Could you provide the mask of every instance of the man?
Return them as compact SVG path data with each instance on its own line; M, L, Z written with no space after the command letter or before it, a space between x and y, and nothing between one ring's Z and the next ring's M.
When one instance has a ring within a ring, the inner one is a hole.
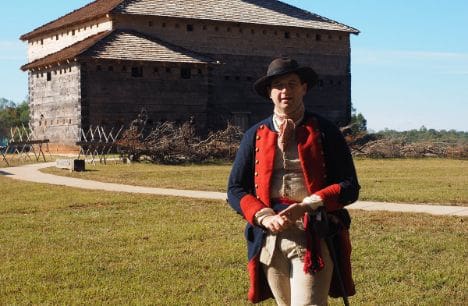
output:
M295 60L282 56L272 61L265 76L255 82L254 89L261 96L271 99L274 105L273 115L255 125L245 133L235 159L229 179L228 188L228 203L248 221L245 233L248 245L250 284L248 298L253 304L274 296L278 305L327 305L327 295L335 297L355 294L354 285L351 277L350 258L351 248L348 231L350 221L348 213L343 207L357 200L359 187L351 155L341 133L332 123L317 115L305 111L303 99L308 90L317 83L317 74L309 67L300 67ZM338 267L334 267L329 248L320 234L317 218L327 215L336 230L335 243L339 259ZM334 269L339 268L346 292L342 292ZM328 214L316 213L325 210Z

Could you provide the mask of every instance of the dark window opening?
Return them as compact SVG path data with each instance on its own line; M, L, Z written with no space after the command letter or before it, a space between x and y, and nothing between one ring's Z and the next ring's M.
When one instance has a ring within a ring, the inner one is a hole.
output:
M158 73L158 68L156 67L154 67L153 71L155 74Z
M198 74L202 75L200 74L202 74L202 70L200 69L198 69Z
M151 27L153 26L153 22L152 21L148 21L148 26Z
M108 69L109 72L115 71L114 70L113 66L109 66Z
M191 69L189 68L182 68L181 71L181 78L184 79L190 79L191 77Z
M188 32L192 32L194 30L193 25L189 24L186 26L186 29Z
M235 79L237 81L241 80L240 79L240 76L236 76Z
M102 69L101 65L97 65L96 68L97 71L101 71Z
M239 28L239 33L243 33L243 29L241 28Z
M328 39L332 40L330 39L332 39L332 35L328 35Z
M219 27L217 25L215 28L215 31L219 31Z
M175 28L179 28L179 24L177 22L175 25Z
M253 29L251 29L251 34L254 34L255 32L255 30Z
M261 32L265 35L268 33L266 32L268 31L264 30Z
M55 36L56 40L59 40L59 35L57 35Z
M75 34L75 30L72 30L72 36L76 35Z
M122 67L122 72L126 72L127 71L127 67L125 66Z
M300 38L300 33L296 33L296 37L299 38Z
M227 32L231 32L231 28L229 27L227 27Z
M131 73L132 77L143 77L143 67L132 67Z
M41 44L42 46L44 42L42 38L41 40Z
M290 33L289 32L285 32L284 34L284 38L289 39L290 37Z
M204 24L202 27L203 30L206 30L207 28L206 24L205 26Z
M163 22L162 25L163 28L166 27L166 23Z
M171 73L171 68L166 68L166 73Z
M321 41L321 36L322 35L318 34L316 36L316 41Z
M276 37L278 34L278 33L275 29L274 34Z

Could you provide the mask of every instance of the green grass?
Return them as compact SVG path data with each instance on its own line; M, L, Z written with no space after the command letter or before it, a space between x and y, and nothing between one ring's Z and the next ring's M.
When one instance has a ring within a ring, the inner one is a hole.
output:
M438 203L463 205L464 204L468 206L468 160L436 159L356 159L356 166L358 175L362 188L360 198L362 200L371 200L391 202L405 202Z
M41 155L40 155L38 160L37 161L35 155L31 152L27 154L7 154L6 157L8 163L6 163L2 155L0 153L0 168L3 168L19 166L29 164L44 162L43 156ZM55 161L56 157L45 153L44 157L45 155L46 162Z
M362 189L360 199L390 202L417 203L438 203L468 206L468 161L464 160L438 159L356 159L355 163ZM223 164L170 166L141 163L134 163L130 165L109 163L108 165L87 165L87 171L81 173L52 168L42 170L49 173L108 182L155 187L185 189L215 191L225 192L231 164Z
M20 182L0 176L0 190L2 197L0 208L0 304L61 304L210 305L248 305L245 300L248 283L246 269L246 253L243 233L244 221L222 201L213 201L80 190L71 188ZM350 299L351 305L466 305L468 301L468 261L467 218L453 217L437 217L421 214L384 213L352 211L353 265L358 294ZM341 300L333 300L331 305L341 305ZM263 305L273 305L272 300Z
M182 189L226 192L227 180L230 171L231 165L226 163L220 164L206 164L198 165L194 164L180 165L175 166L171 165L162 165L147 163L139 163L125 164L109 162L107 165L99 164L94 165L90 164L86 164L86 172L72 172L54 167L42 170L43 172L72 177L96 180L106 182L126 184L141 186Z

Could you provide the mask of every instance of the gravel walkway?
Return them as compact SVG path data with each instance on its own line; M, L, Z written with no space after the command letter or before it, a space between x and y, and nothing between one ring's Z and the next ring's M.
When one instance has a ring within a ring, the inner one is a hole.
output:
M14 179L40 183L66 186L85 189L135 193L174 196L207 199L226 200L226 194L219 192L198 191L190 190L181 190L160 188L144 187L111 183L107 183L53 175L40 172L39 169L55 166L55 162L45 163L33 164L16 167L0 168L0 175ZM426 213L434 215L468 216L468 207L443 205L411 204L374 202L366 201L359 201L346 207L350 209L357 209L371 211L382 211L405 212Z

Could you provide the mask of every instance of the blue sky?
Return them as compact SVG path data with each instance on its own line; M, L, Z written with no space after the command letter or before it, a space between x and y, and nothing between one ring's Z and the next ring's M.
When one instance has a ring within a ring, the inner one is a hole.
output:
M354 107L367 118L369 128L376 130L387 128L401 130L417 128L452 129L468 131L468 0L397 0L387 1L363 0L285 0L290 4L357 28L362 33L352 36L352 99ZM20 66L26 63L26 44L19 40L19 36L90 2L90 0L69 0L65 1L51 0L15 0L2 2L2 10L0 42L0 96L18 102L23 101L27 94L27 74L19 70Z

